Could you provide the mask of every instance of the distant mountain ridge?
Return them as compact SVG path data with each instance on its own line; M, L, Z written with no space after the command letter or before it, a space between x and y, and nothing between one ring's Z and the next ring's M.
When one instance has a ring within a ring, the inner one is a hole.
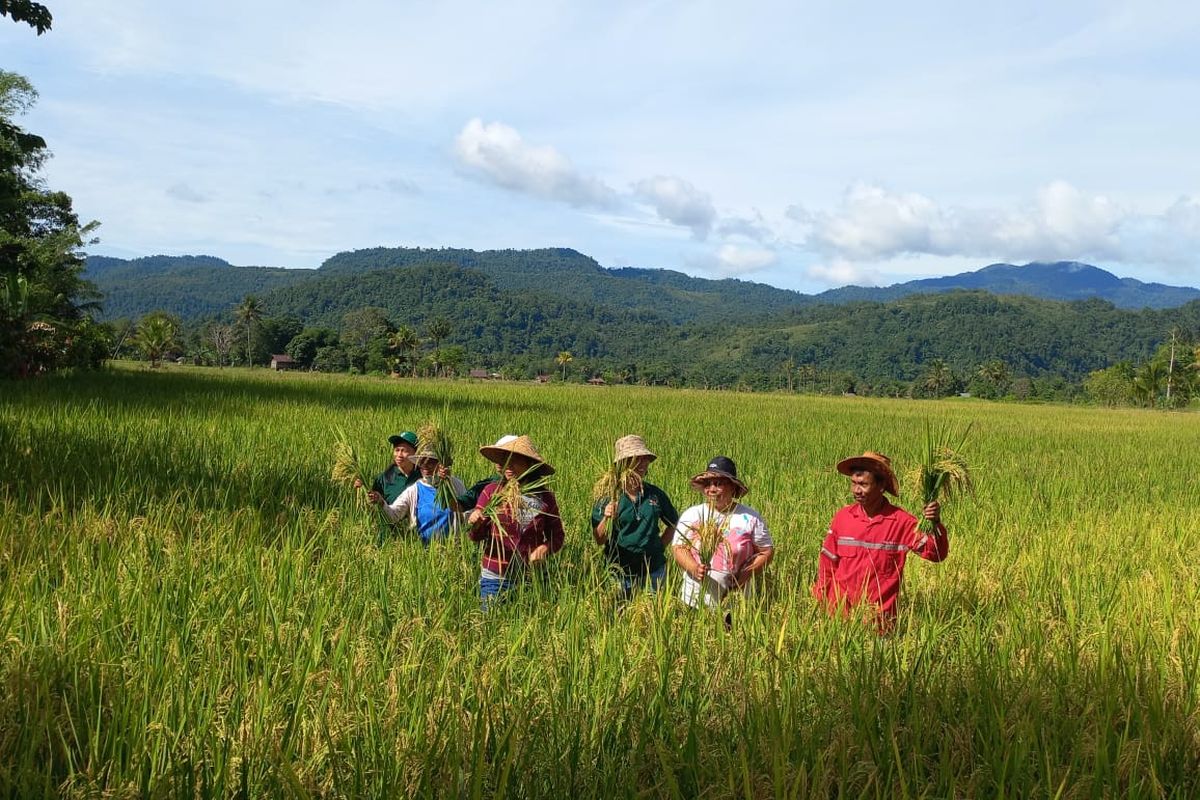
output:
M452 248L379 248L336 253L315 270L268 267L236 267L214 256L153 256L130 260L99 256L89 256L85 275L105 294L104 308L106 317L135 317L159 308L190 320L226 311L247 294L264 295L276 290L337 277L442 264L483 273L500 290L556 296L569 301L655 315L669 322L741 323L816 304L839 305L854 302L888 302L912 295L967 290L1061 301L1101 299L1121 308L1174 308L1200 298L1200 289L1141 282L1080 262L1033 262L1022 266L1000 263L956 275L911 281L886 287L847 286L812 295L743 280L695 278L673 270L645 268L604 268L593 259L570 248L478 251Z
M1173 308L1200 298L1200 289L1144 282L1131 278L1121 278L1103 269L1082 262L1063 261L1059 262L1032 262L1022 266L1004 263L991 264L978 270L949 276L911 281L886 287L867 287L849 286L824 292L813 297L819 302L840 303L859 301L888 301L915 294L942 292L961 289L987 291L994 294L1021 295L1068 302L1095 298L1107 301L1120 308Z

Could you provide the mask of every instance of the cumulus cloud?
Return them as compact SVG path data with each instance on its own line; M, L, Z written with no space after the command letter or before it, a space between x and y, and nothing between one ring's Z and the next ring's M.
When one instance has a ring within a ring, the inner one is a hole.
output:
M726 275L739 275L761 270L774 265L778 262L778 256L774 251L767 249L726 244L717 249L716 256L719 271Z
M857 183L846 192L840 208L832 212L814 212L796 205L787 210L788 217L806 229L805 246L832 259L847 261L881 261L908 255L1002 257L1016 260L1094 258L1121 260L1124 253L1121 232L1136 216L1105 196L1085 193L1065 182L1056 180L1038 191L1032 202L1021 208L1006 210L952 206L946 207L919 193L896 193L877 186Z
M697 239L706 239L711 230L717 215L710 195L698 189L686 180L671 176L657 176L636 182L634 192L639 198L653 206L657 215L663 219L677 225L690 228Z
M827 263L810 266L805 271L806 276L815 281L832 286L856 285L867 286L875 286L880 284L879 276L876 271L843 259L837 259Z
M551 146L537 146L525 142L517 130L500 122L486 124L477 117L468 122L456 139L455 151L458 162L477 175L505 188L581 208L609 208L616 204L616 193L602 181L578 172L568 158Z

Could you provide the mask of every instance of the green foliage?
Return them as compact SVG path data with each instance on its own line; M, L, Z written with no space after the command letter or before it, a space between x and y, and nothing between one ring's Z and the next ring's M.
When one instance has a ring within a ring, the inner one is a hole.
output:
M97 224L80 225L68 195L46 189L39 175L48 153L44 140L21 129L12 120L32 106L37 94L25 78L0 70L0 376L24 377L67 367L90 367L98 365L105 351L105 332L90 319L99 296L94 287L80 276L84 265L81 249ZM19 10L24 3L9 7Z
M158 311L147 315L140 320L135 337L135 343L149 361L151 367L157 367L165 355L177 346L177 338L180 328L180 324L177 318L162 311Z
M39 36L50 29L53 21L51 12L45 5L29 0L0 0L0 16L7 16L15 22L23 22L34 28Z

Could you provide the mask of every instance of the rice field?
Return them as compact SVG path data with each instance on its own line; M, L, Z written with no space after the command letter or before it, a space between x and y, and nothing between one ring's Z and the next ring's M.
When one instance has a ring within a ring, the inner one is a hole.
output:
M0 788L6 796L764 797L1196 797L1200 789L1200 415L951 401L923 402L662 390L398 380L201 369L126 369L0 385ZM329 479L335 443L344 436L372 468L383 469L390 453L385 437L436 416L455 441L455 471L469 484L491 470L475 449L506 433L529 433L550 463L568 540L546 576L486 616L479 609L477 548L461 539L429 548L399 537L376 547L374 513ZM734 608L731 632L717 615L682 608L674 565L670 590L618 608L588 527L591 488L625 433L640 433L659 456L649 475L682 509L699 500L686 481L716 453L733 457L778 546L760 599ZM869 448L890 454L901 473L921 459L927 425L966 426L977 495L945 507L952 553L942 565L909 559L897 633L883 638L858 621L827 619L808 594L828 520L850 494L834 463Z

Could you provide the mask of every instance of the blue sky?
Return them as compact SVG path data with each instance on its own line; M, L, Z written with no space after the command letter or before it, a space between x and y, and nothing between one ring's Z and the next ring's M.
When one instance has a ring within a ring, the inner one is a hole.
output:
M378 246L499 248L572 247L608 266L666 267L708 277L733 276L811 292L851 282L880 285L977 268L996 261L1080 259L1141 280L1200 286L1200 5L1181 2L840 3L768 2L369 2L124 0L119 3L48 0L55 24L45 36L0 18L0 67L29 77L42 97L21 123L46 138L55 156L45 168L49 184L74 196L81 218L101 221L95 253L122 256L205 253L246 265L314 267L338 251Z

